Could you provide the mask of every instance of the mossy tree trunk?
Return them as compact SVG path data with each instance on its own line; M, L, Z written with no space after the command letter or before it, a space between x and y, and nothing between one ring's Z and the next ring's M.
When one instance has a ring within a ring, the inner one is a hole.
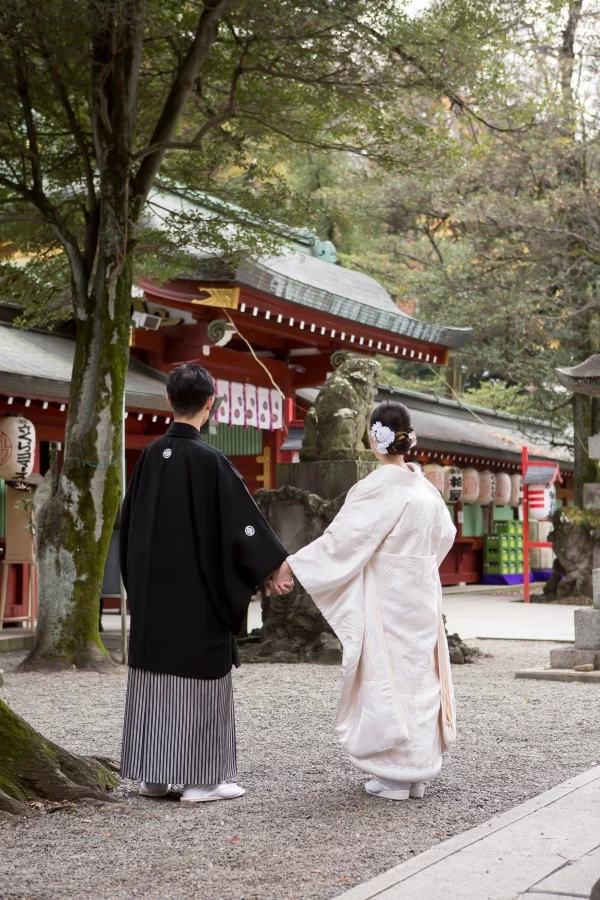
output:
M128 365L135 224L131 211L131 156L133 148L134 116L143 17L141 0L130 0L119 9L106 10L106 18L100 18L93 43L94 69L93 124L99 186L93 209L98 228L88 239L97 241L87 263L72 250L73 302L76 325L76 343L64 451L49 475L49 494L38 510L36 522L37 551L40 591L38 624L33 648L23 668L108 667L112 665L99 636L99 606L104 566L120 500L124 393Z
M120 499L123 412L122 404L129 354L129 311L131 292L130 266L119 266L115 259L105 260L106 278L97 273L98 296L90 298L84 315L77 321L77 337L64 452L49 475L49 496L39 510L36 521L38 566L40 591L38 624L33 649L24 663L23 668L56 668L72 666L102 668L112 665L101 642L99 632L99 607L104 565Z
M0 700L0 812L24 815L31 813L32 809L28 804L34 801L72 801L84 798L106 799L106 791L115 786L117 780L114 774L100 761L75 755L47 740Z
M40 220L53 231L70 263L76 343L64 449L39 492L36 504L37 554L40 590L39 618L35 642L23 668L102 667L112 665L99 637L99 604L104 565L119 503L122 448L122 409L129 352L131 291L137 226L166 152L176 137L181 115L213 46L229 0L205 0L199 6L196 25L185 52L178 46L171 81L167 70L161 76L159 111L153 127L145 118L149 111L139 109L138 85L147 69L142 63L148 13L146 0L106 0L88 5L80 44L87 49L68 77L78 79L86 92L82 115L62 69L62 43L49 47L34 15L35 35L24 34L18 16L13 34L15 79L27 138L23 182L16 186L18 201L32 203ZM50 105L60 104L61 138L66 128L69 158L78 161L61 190L56 189L55 175L44 170L44 151L55 142L39 136L36 97L41 97L34 74L47 69L54 92ZM200 138L182 145L192 151L200 146ZM211 128L222 125L222 118L211 115Z
M588 439L592 432L592 401L590 397L585 395L575 393L573 398L574 454L574 473L575 503L579 508L583 507L583 484L591 482L595 482L597 477L597 464L588 457Z

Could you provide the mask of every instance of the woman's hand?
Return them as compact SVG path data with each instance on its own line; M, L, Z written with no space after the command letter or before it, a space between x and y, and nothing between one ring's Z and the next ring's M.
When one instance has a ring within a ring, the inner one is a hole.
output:
M290 593L294 586L294 582L293 573L287 561L284 561L280 567L271 574L265 583L265 592L267 596L274 594L280 596Z

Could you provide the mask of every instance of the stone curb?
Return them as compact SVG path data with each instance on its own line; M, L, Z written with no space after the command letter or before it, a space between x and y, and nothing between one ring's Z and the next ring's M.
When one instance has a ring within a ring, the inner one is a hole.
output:
M581 672L565 669L526 669L515 672L515 678L519 679L542 680L564 682L575 682L600 684L600 671Z
M331 900L374 900L382 893L400 884L409 878L454 854L481 841L486 837L499 831L543 808L549 806L562 798L592 782L600 780L600 767L589 770L573 778L478 826L427 850L417 856L334 898Z

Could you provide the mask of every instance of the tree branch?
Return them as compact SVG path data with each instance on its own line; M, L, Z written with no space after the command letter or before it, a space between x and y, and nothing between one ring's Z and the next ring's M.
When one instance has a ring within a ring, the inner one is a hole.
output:
M138 215L158 172L169 143L171 142L184 107L192 91L198 73L205 62L216 39L219 23L229 3L229 0L204 0L204 7L193 42L179 67L148 145L156 148L144 158L132 182L132 194Z

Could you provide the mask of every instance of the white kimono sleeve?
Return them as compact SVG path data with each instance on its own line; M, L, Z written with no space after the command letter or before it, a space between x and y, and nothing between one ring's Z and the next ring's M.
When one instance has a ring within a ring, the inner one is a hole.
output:
M437 553L437 563L439 567L453 545L457 529L453 523L447 507L443 502L441 513L440 532L439 545Z
M321 537L289 557L287 561L306 591L313 596L326 591L334 591L348 582L364 568L378 547L398 522L406 503L401 492L393 489L388 483L366 479L357 483L349 492L342 508L334 520Z

